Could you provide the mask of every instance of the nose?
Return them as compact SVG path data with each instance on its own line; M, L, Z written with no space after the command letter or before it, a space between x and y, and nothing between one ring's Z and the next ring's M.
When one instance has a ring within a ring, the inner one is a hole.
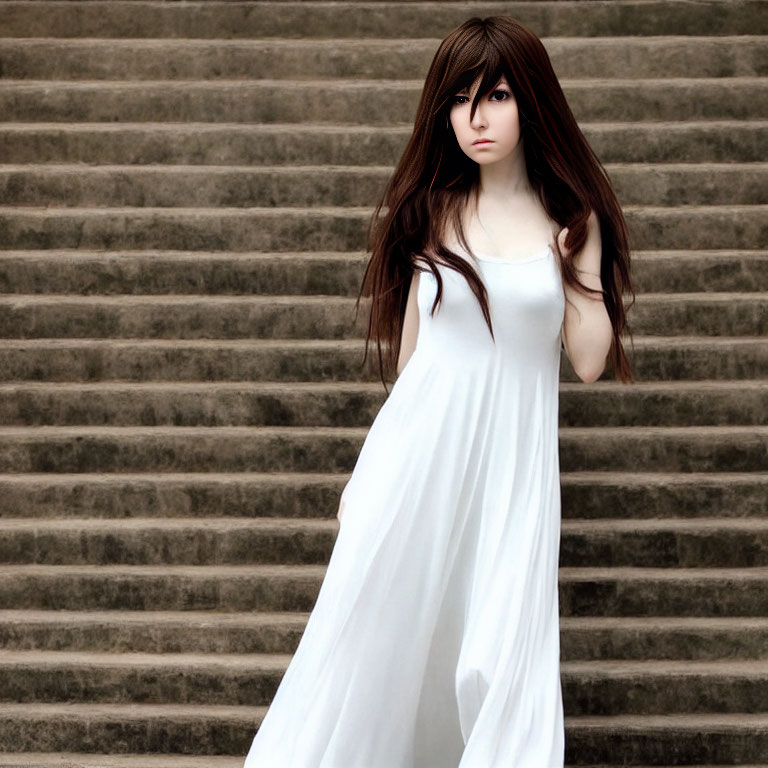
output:
M482 98L478 103L474 116L470 121L470 126L475 129L480 129L487 126L484 114L484 108Z

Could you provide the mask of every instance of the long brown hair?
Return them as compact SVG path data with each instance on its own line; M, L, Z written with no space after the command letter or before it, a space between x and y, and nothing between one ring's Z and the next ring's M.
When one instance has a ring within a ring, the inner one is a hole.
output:
M363 278L357 309L363 296L372 298L363 364L372 338L377 341L380 376L386 389L382 341L387 345L386 370L390 374L397 364L408 293L417 258L426 264L437 280L437 290L432 313L442 297L442 280L435 264L442 263L464 275L478 299L492 338L493 332L485 286L469 262L443 246L445 223L451 222L462 245L469 250L460 218L469 200L476 200L479 189L479 165L462 151L448 123L454 95L482 78L471 108L471 120L481 97L490 91L504 73L517 102L526 166L531 184L550 218L569 231L563 244L573 257L584 248L591 209L599 218L602 243L601 268L602 295L614 332L608 358L616 378L624 382L634 381L620 337L628 327L621 296L628 291L636 300L631 284L627 225L607 174L577 125L541 40L511 16L472 17L448 35L440 45L430 65L417 110L413 132L399 162L384 191L368 227L368 249L371 253ZM564 282L583 292L601 293L581 283L572 262L562 254L558 236L555 247ZM380 218L381 207L387 206L387 213Z

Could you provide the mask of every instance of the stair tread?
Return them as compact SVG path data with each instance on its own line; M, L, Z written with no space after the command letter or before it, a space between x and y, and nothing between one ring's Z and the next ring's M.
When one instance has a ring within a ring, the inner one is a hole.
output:
M161 483L195 482L199 483L242 482L260 481L264 483L289 484L317 481L321 482L338 481L349 476L348 472L337 473L288 471L266 472L245 470L233 472L208 471L204 472L97 472L60 473L52 472L22 472L0 476L0 485L33 483L58 484L84 483L89 481L104 484L146 481ZM582 470L561 472L561 480L573 484L594 483L644 485L666 483L684 485L715 484L752 482L758 484L768 483L768 472L699 472L651 471L647 472Z
M192 610L176 611L86 610L0 609L0 623L8 625L33 622L53 624L140 624L144 623L191 626L195 624L206 626L214 622L216 626L249 626L278 625L303 626L309 616L308 612L288 611L225 612ZM760 630L768 628L768 617L752 616L727 617L719 616L560 616L560 628L586 630L622 629L647 631L666 630L681 630L714 631L731 629L735 626Z
M211 426L180 426L163 424L156 426L132 425L125 426L105 425L62 425L0 426L0 438L43 436L54 438L74 435L111 436L118 437L125 436L152 435L156 437L165 434L174 436L189 435L216 436L254 434L288 437L313 436L343 437L356 438L367 434L371 426L261 426L239 425ZM607 436L617 435L654 437L673 436L699 438L706 436L713 438L742 435L760 437L768 435L768 425L741 424L737 425L670 426L660 425L598 426L581 427L559 426L559 434L579 438L603 434Z
M14 564L0 566L0 577L45 575L61 577L65 574L134 575L168 575L207 578L214 576L230 577L247 575L266 577L295 576L308 577L323 576L328 565L316 564L203 565L197 566L168 564L156 565L126 565L122 564L96 565L82 564L66 565ZM675 580L694 579L698 580L717 579L768 580L768 566L732 567L659 567L607 566L561 566L559 570L561 577L573 579L634 579Z
M199 720L214 718L233 723L238 722L250 725L266 713L267 706L228 705L201 703L184 704L172 703L130 703L36 702L0 702L0 720L28 718L40 721L81 719L85 717L119 721L162 717Z
M5 768L242 768L244 756L192 756L184 754L119 754L103 755L92 753L0 753L0 764ZM564 768L626 768L626 763L591 765L566 763ZM768 764L740 764L740 768L768 768ZM633 768L675 768L661 765L648 766L633 765ZM718 766L697 765L689 765L685 768L722 768Z
M83 120L73 121L46 121L4 120L0 126L0 133L16 130L32 131L39 130L71 131L94 130L104 132L113 132L122 130L155 131L186 133L192 131L230 130L252 133L279 133L299 131L323 133L344 133L355 132L380 134L387 131L404 133L412 131L412 123L405 122L379 126L367 126L363 124L314 122L310 120L299 122L276 122L253 124L223 121L214 123L196 120L170 123L156 120L108 122ZM737 128L768 128L768 120L760 117L748 120L733 118L716 117L712 119L694 120L655 120L644 123L628 120L579 120L580 128L598 127L602 130L623 129L642 130L666 134L670 130L681 130L693 127L708 129Z
M241 380L231 381L206 380L158 381L128 381L103 379L98 381L54 381L10 380L0 381L0 392L11 392L20 390L48 392L112 392L122 390L132 392L151 391L191 392L217 390L242 392L295 393L305 392L314 394L322 391L384 394L380 382L339 380L299 381ZM736 379L686 380L647 380L634 382L630 385L607 379L589 383L579 382L559 382L560 392L570 391L579 393L602 392L613 392L629 395L636 393L659 393L682 394L692 392L710 392L743 390L768 392L768 379ZM764 341L768 349L768 338Z
M95 753L41 753L0 753L0 765L4 768L242 768L244 756L192 756L184 754L117 754L103 755Z
M199 293L126 294L24 293L7 293L0 296L0 305L9 304L17 309L27 305L76 303L80 304L155 305L222 304L242 303L272 305L315 304L319 306L328 306L329 302L352 305L357 301L355 296L332 294L221 294ZM701 291L697 292L677 292L671 293L653 292L637 293L637 302L649 301L671 303L680 303L701 301L724 303L730 305L734 303L762 303L768 301L768 297L764 292L722 291Z
M13 213L46 215L50 218L67 215L104 215L113 213L120 214L132 213L144 216L156 216L160 214L177 215L181 214L219 216L223 214L238 215L248 215L259 214L277 217L288 215L306 215L316 217L322 215L368 217L374 213L375 207L368 205L258 206L173 206L76 206L12 205L0 205L0 215L8 216ZM656 205L648 204L623 206L622 210L627 213L642 212L658 212L671 215L677 213L687 215L698 212L713 213L732 213L762 211L768 210L768 203L750 204L736 204ZM741 248L737 250L751 250Z
M165 671L181 668L189 670L196 668L241 671L259 669L265 672L283 672L293 657L293 653L205 653L171 652L163 653L54 650L16 650L0 649L0 668L13 666L39 668L52 675L66 667L105 668L160 668ZM682 676L768 678L768 659L739 657L700 660L680 659L598 659L561 661L560 666L563 672L571 674L614 676Z
M82 89L97 87L119 90L141 90L148 87L159 86L178 87L189 86L218 89L229 86L241 89L249 86L255 89L267 86L277 86L281 88L318 88L339 89L355 87L366 88L376 87L383 88L390 87L403 90L412 89L422 90L424 79L402 78L375 78L352 76L314 79L238 77L202 78L153 78L137 80L111 80L84 78L75 80L63 80L47 78L22 78L4 77L0 83L0 87L7 86L9 90L23 86L38 87L54 86L60 88L69 86ZM557 79L565 87L601 87L629 86L640 89L644 86L672 86L751 85L760 86L768 80L768 76L757 74L733 75L695 77L679 75L660 77L653 76L632 78L610 77L573 77L562 76Z
M263 339L162 339L141 337L101 338L71 338L49 337L45 338L15 339L2 339L3 348L35 348L60 347L93 348L118 346L200 348L230 348L305 349L317 348L324 349L348 348L356 350L364 345L363 339L323 339L311 338ZM764 346L767 340L764 335L712 336L703 336L682 334L678 336L638 335L634 336L635 348L650 347L655 348L692 346L699 347L731 347L735 344Z
M41 702L0 702L0 718L32 718L45 720L51 717L64 719L79 718L86 716L108 719L135 719L149 717L178 717L198 720L214 717L251 723L254 717L266 712L267 706L189 704L119 703ZM568 718L571 724L583 727L618 727L636 728L649 727L691 729L695 730L719 728L741 730L768 729L768 712L760 713L746 712L712 713L697 713L595 715L573 715Z
M47 532L88 531L104 530L114 532L158 530L173 531L194 529L223 532L238 529L261 530L289 534L296 531L319 532L335 531L338 527L336 518L268 516L260 517L227 516L209 517L179 517L169 518L151 517L111 518L91 517L47 517L43 519L0 517L0 532L8 534L18 531L43 529ZM705 533L725 531L742 531L759 532L768 531L768 518L743 517L727 518L702 516L694 518L636 518L630 517L568 518L561 521L562 531L617 533L636 533L662 531Z
M367 50L376 45L399 48L420 44L427 46L439 44L439 38L426 38L422 37L378 38L373 37L362 39L335 37L289 39L269 36L243 40L192 38L181 39L172 37L156 38L102 38L95 36L87 38L59 38L29 36L22 38L5 38L2 42L7 45L20 47L42 43L55 44L70 47L81 47L102 46L108 49L116 46L131 48L138 44L156 48L162 53L169 46L219 49L223 47L240 48L251 51L255 44L262 43L271 46L282 46L292 50L304 47L326 47L335 53L339 46ZM574 43L585 45L616 43L625 48L634 44L667 43L679 44L689 42L694 46L701 42L712 42L714 37L707 35L671 34L634 37L605 34L593 37L566 35L539 35L542 42ZM742 44L763 40L761 34L725 34L714 39L723 45Z

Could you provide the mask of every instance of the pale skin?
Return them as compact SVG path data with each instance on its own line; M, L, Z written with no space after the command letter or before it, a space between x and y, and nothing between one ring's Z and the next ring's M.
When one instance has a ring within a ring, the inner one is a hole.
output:
M461 149L480 165L480 189L477 210L466 210L462 222L471 250L501 259L524 258L553 242L560 226L549 218L529 183L521 139L517 103L503 75L493 90L480 100L474 118L470 121L470 105L479 85L479 79L473 84L471 92L457 93L450 111L450 121ZM583 293L563 283L564 293L567 299L562 329L563 346L574 371L584 383L591 383L597 380L604 370L612 338L612 327L601 295ZM574 259L580 281L591 288L602 289L600 276L601 238L598 218L593 210L588 220L588 234L584 248ZM419 319L417 301L419 271L414 271L409 288L397 367L398 376L412 355L417 342ZM562 253L569 255L563 243L568 231L564 228L558 240ZM458 247L458 239L452 234L445 238L448 248ZM481 137L493 142L485 145L472 144Z

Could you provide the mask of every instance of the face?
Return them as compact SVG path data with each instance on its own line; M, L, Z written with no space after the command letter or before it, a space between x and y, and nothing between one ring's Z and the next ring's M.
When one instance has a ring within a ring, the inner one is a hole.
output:
M460 147L466 155L480 164L488 164L498 162L512 153L518 145L520 138L520 127L517 103L505 77L503 75L495 87L479 101L474 117L470 122L471 102L476 93L480 82L480 77L473 84L470 93L465 90L455 94L449 115L451 124ZM479 139L490 139L489 143L474 143Z

